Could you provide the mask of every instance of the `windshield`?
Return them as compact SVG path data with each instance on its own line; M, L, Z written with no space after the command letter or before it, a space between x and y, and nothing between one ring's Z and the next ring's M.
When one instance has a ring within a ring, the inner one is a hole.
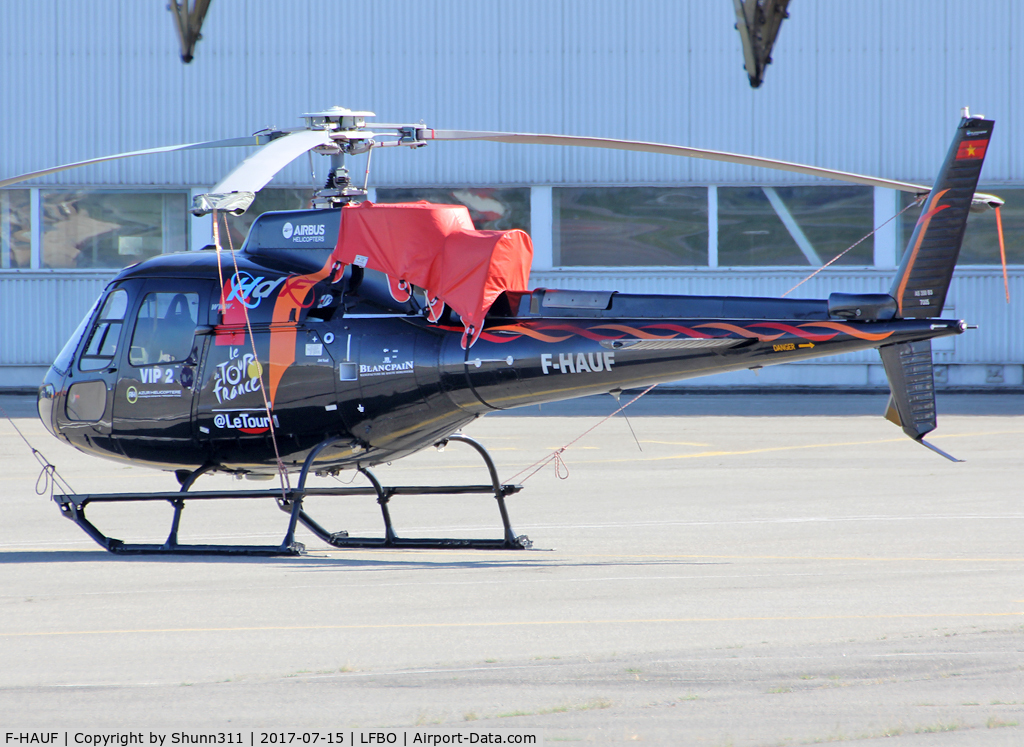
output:
M55 372L62 376L66 376L70 371L75 351L88 328L90 322L104 296L100 294L58 355L51 366Z

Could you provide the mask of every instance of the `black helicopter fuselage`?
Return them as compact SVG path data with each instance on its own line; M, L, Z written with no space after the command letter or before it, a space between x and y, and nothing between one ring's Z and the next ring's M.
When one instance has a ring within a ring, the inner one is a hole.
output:
M891 391L885 417L915 441L956 462L923 438L937 427L931 339L965 331L964 322L940 319L972 208L1002 205L1000 198L975 193L993 125L965 111L932 189L885 181L884 185L928 195L891 285L885 294L832 294L827 300L637 295L595 291L528 289L533 245L523 230L477 231L466 207L419 202L384 205L356 201L337 168L313 201L324 209L259 215L239 253L216 250L155 257L120 273L105 290L46 374L37 399L40 417L50 431L88 454L175 471L182 490L172 493L55 494L61 511L110 552L281 555L303 552L294 535L299 522L333 547L528 548L531 542L513 531L504 499L523 486L503 483L485 447L455 431L488 412L877 347ZM363 130L365 113L336 109L308 115L306 130L266 134L266 146L192 203L195 215L212 214L215 231L221 211L244 212L266 180L301 153L330 146L331 152L363 153L376 135ZM272 497L291 516L283 541L277 546L183 545L177 540L185 501ZM501 538L431 538L399 536L391 520L389 502L394 495L494 495L502 521ZM483 458L491 484L431 486L383 485L368 468L450 440L467 444ZM163 544L127 543L105 534L85 517L88 504L166 500L173 508L170 532ZM386 144L418 147L430 139L474 139L604 147L749 161L746 157L655 144L557 136L441 131L419 126L382 125L395 139ZM353 537L320 525L302 506L308 496L375 495L385 525L383 538ZM295 488L282 475L280 491L191 491L196 479L212 470L265 478L285 470L299 472ZM358 469L371 486L309 487L309 474ZM89 161L4 181L10 183L96 161Z
M435 443L489 412L730 371L784 363L960 333L964 327L958 320L898 319L887 295L835 296L829 300L637 295L589 291L543 290L502 293L490 308L479 340L463 350L463 326L451 311L430 323L420 296L397 302L384 274L351 266L318 275L324 252L260 249L257 235L236 256L207 251L159 256L123 271L110 284L49 371L40 390L39 413L47 428L79 449L116 460L175 470L194 470L204 465L252 475L276 473L278 457L288 469L297 469L315 445L333 437L342 439L316 457L317 470L366 466L396 459ZM221 311L231 306L244 313L230 317Z

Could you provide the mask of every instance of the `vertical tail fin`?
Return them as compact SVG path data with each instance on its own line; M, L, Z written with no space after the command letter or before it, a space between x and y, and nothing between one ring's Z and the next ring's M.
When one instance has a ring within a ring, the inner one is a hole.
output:
M966 116L960 122L948 153L912 235L889 293L897 305L897 318L929 318L939 316L942 312L963 239L968 214L971 207L993 127L992 121ZM900 427L911 438L952 461L959 461L924 440L924 436L936 428L935 390L930 339L879 348L891 392L885 417Z
M907 435L917 440L936 428L936 415L934 381L932 366L932 353L930 340L883 347L879 350L890 385L891 393L885 417L902 428Z
M886 346L879 349L890 387L890 396L885 416L889 420L902 428L905 433L916 441L948 459L955 462L961 461L925 441L923 437L936 428L937 423L931 341L925 340Z
M965 117L961 121L943 165L915 228L889 293L897 302L897 316L904 318L931 318L941 314L960 249L969 211L982 167L993 125L991 120Z

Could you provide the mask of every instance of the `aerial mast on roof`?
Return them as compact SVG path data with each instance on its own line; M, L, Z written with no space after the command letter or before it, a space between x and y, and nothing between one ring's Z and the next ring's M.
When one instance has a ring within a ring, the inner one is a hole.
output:
M197 41L202 38L200 31L211 0L191 0L192 6L190 10L190 0L171 0L168 7L175 19L175 25L178 35L181 48L181 59L186 64L192 62L195 45Z
M740 34L743 48L744 64L752 88L758 88L763 81L766 66L772 62L771 52L783 20L788 18L787 6L790 0L733 0L737 19L736 27Z

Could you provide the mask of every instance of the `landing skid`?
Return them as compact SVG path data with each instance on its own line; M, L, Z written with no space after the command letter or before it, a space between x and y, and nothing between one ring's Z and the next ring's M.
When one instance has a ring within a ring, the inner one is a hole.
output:
M199 476L216 469L217 465L206 465L186 475L179 492L64 495L53 496L63 515L77 524L104 549L116 554L265 556L288 556L305 554L305 546L295 540L295 531L299 522L328 544L338 548L527 549L533 545L527 536L516 536L510 524L504 497L520 492L522 485L501 485L493 460L482 445L467 436L451 435L437 444L441 447L449 442L466 443L478 452L487 466L491 480L491 485L423 486L383 486L371 471L362 467L358 469L372 484L368 487L308 488L305 483L316 456L329 446L348 437L327 439L316 446L307 457L300 472L297 487L285 490L235 491L189 491ZM186 500L255 499L273 499L290 518L285 537L279 545L256 546L244 545L185 545L177 543L181 516ZM403 538L396 535L390 516L389 501L395 495L455 495L492 493L499 507L504 537L491 539L433 538ZM171 529L164 544L127 543L104 534L86 518L86 507L92 503L117 503L167 501L174 507ZM345 531L329 532L303 509L303 499L314 496L350 496L375 495L384 521L384 537L349 537Z

